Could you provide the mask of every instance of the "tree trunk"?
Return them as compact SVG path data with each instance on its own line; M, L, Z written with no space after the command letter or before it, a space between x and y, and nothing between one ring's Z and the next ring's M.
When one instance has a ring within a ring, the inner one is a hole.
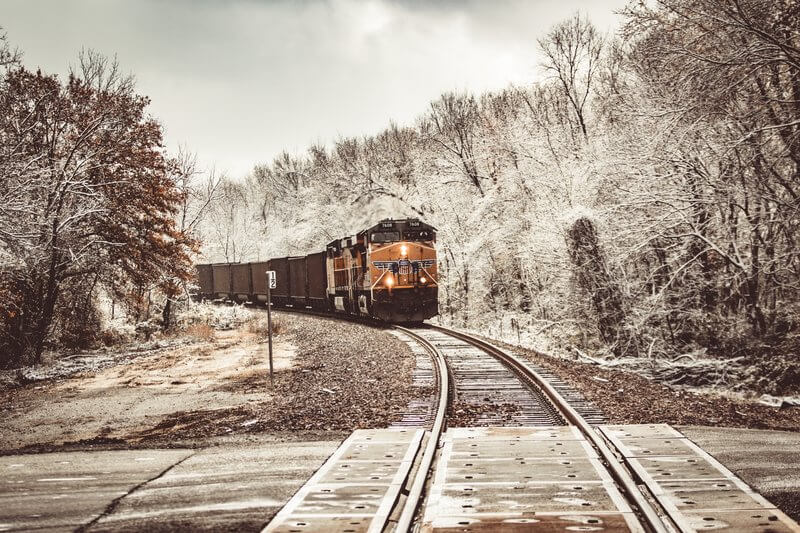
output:
M33 349L33 363L38 365L41 361L41 356L45 340L54 315L55 307L58 296L58 286L55 277L55 263L53 263L44 296L40 313L30 337L30 344Z
M598 241L597 233L594 225L588 218L580 218L573 223L567 234L567 246L578 286L589 294L596 316L599 333L604 342L610 344L615 354L621 356L632 350L637 352L637 345L634 338L629 333L625 326L626 318L621 290L611 276L606 266L604 255Z
M171 314L172 302L171 298L167 297L166 302L162 311L162 330L167 331L171 326Z

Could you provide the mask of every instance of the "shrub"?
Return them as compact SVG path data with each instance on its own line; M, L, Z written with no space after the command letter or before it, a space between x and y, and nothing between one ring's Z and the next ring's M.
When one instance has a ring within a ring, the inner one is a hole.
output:
M265 339L268 337L269 329L268 320L266 316L259 316L250 321L248 325L248 331L255 334L259 339ZM287 328L283 320L278 318L273 317L272 322L272 332L273 336L276 336L286 332Z
M215 330L210 325L197 323L199 324L193 324L187 327L185 331L187 336L196 340L209 342L214 340L215 336Z

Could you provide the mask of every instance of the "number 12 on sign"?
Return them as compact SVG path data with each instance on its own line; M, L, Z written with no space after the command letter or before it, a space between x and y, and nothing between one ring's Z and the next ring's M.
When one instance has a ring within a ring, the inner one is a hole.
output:
M268 317L268 344L269 362L270 382L273 389L274 387L273 362L272 335L271 308L271 289L275 289L277 285L275 271L266 271L267 281L267 302L266 302Z

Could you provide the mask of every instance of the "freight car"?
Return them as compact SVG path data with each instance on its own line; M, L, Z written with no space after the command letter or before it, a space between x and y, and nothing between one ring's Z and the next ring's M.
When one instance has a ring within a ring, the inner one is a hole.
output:
M275 258L265 262L202 264L196 266L198 290L195 296L199 299L227 299L238 302L266 303L266 272L271 270L276 272L276 288L271 290L271 300L274 306L298 308L371 317L395 323L419 322L438 313L438 277L435 244L436 238L435 228L416 219L387 219L355 235L330 242L324 251L302 256Z

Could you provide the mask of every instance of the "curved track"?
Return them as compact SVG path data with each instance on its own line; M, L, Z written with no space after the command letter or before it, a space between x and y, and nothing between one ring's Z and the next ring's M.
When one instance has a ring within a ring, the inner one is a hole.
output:
M605 424L601 414L558 378L479 338L437 326L410 329L394 326L399 335L409 340L418 361L414 380L423 396L432 389L434 398L410 405L402 420L389 429L356 430L278 513L264 531L295 532L315 530L387 532L392 531L527 531L596 530L666 532L730 527L732 522L742 531L800 531L798 525L771 506L716 460L668 425L615 426ZM674 497L680 494L687 505L708 491L704 508L676 508ZM463 405L488 405L471 418L472 427L464 427ZM739 512L739 502L761 512ZM491 406L509 405L514 408L493 413Z
M438 326L424 328L398 328L428 349L438 368L438 413L427 442L423 458L412 485L412 489L395 531L408 531L418 511L422 490L431 472L433 458L446 424L444 414L449 397L484 401L496 405L516 402L519 408L509 416L479 416L474 421L476 426L498 424L513 426L549 426L567 424L577 428L596 451L608 473L636 513L643 529L659 533L668 531L662 519L634 481L625 464L619 460L582 414L563 396L559 390L528 363L509 353L473 336ZM455 382L455 394L450 394L449 382Z

